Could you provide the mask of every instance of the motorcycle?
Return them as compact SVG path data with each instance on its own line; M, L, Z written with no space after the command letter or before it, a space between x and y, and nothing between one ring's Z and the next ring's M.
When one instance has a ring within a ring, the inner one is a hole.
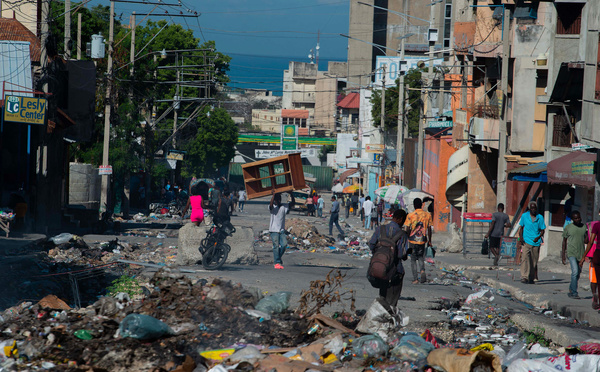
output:
M202 255L202 264L205 269L210 270L216 270L222 267L226 260L231 249L229 245L225 243L226 238L233 235L237 229L228 221L220 221L211 211L207 213L213 216L213 220L214 224L207 231L207 236L202 240L198 249Z

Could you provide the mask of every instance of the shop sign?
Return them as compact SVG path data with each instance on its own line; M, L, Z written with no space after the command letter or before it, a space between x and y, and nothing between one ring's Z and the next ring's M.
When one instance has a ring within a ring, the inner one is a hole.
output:
M591 146L580 143L574 143L572 144L571 145L572 151L579 151L594 148Z
M167 159L171 160L182 161L184 160L184 153L182 152L172 152L170 151L167 155Z
M377 165L377 166L381 164L382 154L375 153L374 155L373 153L373 165Z
M431 128L449 128L453 127L453 121L429 121L428 123L428 127Z
M265 150L255 149L255 158L260 159L267 159L271 158L285 155L300 152L302 158L313 157L317 156L317 151L313 148L302 148L304 149L292 150Z
M15 122L29 124L44 125L47 106L47 101L43 98L36 98L16 96L6 96L4 118L5 121Z
M575 175L593 175L594 173L594 169L595 161L581 161L579 162L573 162L572 165L572 174Z
M99 175L110 175L113 173L112 170L112 166L110 165L100 165L99 170Z
M368 153L375 153L380 154L384 152L384 145L382 144L368 144L366 145L365 146L365 151Z

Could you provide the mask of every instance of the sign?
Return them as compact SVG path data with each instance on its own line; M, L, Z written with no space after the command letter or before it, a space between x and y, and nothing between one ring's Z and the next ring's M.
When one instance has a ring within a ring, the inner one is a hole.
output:
M381 165L382 154L379 154L375 153L377 154L373 154L373 165Z
M110 165L100 165L99 170L99 175L110 175L113 173L112 170L112 166Z
M593 161L581 161L579 162L573 162L571 168L572 166L572 174L575 175L593 175L594 173L594 168L595 162Z
M513 258L516 257L517 251L517 238L515 237L509 237L503 236L502 238L501 236L500 251L500 255L505 257L509 257Z
M453 127L453 121L429 121L428 123L428 127L431 128L449 128Z
M312 157L316 157L317 153L316 149L312 148L302 148L304 149L292 150L265 150L255 149L255 158L260 159L268 159L274 157L300 152L302 158Z
M184 153L182 152L174 152L170 151L167 155L167 159L172 160L184 161Z
M574 143L572 144L571 145L572 151L579 151L594 148L591 146L580 143Z
M376 61L376 67L378 71L375 76L375 85L381 86L383 76L382 67L386 67L385 82L386 86L396 86L396 79L399 79L401 68L401 60L407 63L402 68L408 70L418 68L417 64L419 61L428 60L428 58L422 57L417 57L405 56L403 60L401 57L395 57L377 56ZM443 61L443 57L433 59L433 66L440 66Z
M384 152L384 145L382 144L368 144L366 145L365 146L365 151L368 153L375 153L380 154Z
M15 122L29 124L44 125L46 116L47 103L46 99L16 96L6 96L4 118L5 121Z
M297 150L298 136L297 125L282 124L281 139L281 150Z

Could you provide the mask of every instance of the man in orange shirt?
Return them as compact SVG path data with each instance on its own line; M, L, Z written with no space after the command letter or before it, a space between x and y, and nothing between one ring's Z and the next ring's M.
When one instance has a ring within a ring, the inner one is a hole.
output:
M416 197L413 202L415 212L409 213L403 227L409 236L409 251L411 251L411 267L414 281L411 284L419 284L419 273L420 271L420 283L426 283L425 264L425 258L426 246L431 246L431 237L432 233L431 229L432 221L432 215L422 209L422 200ZM417 261L419 264L419 272L417 269Z

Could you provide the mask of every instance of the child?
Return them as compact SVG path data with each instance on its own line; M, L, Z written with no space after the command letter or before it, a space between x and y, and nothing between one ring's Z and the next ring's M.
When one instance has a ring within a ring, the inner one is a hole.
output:
M200 194L198 184L191 188L192 194L188 200L183 212L184 217L190 207L192 211L190 218L192 223L193 223L198 227L204 219L204 212L202 206L202 197Z

